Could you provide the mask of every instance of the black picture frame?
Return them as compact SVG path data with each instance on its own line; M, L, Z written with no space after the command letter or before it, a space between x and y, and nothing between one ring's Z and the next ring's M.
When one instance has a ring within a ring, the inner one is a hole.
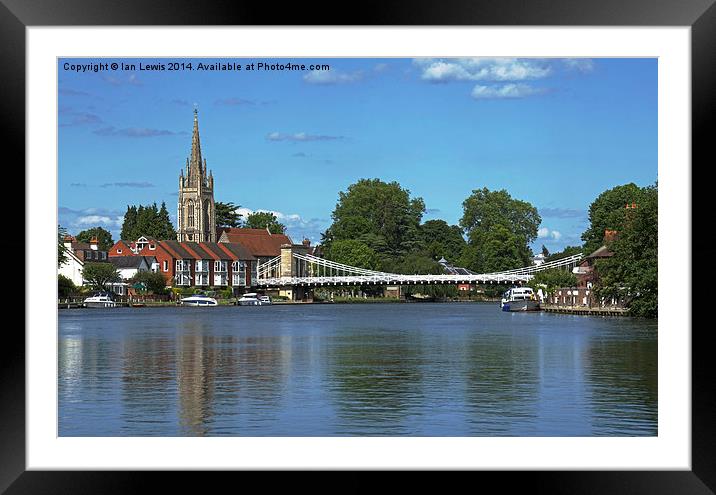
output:
M30 26L193 25L459 25L574 26L691 26L692 41L692 173L705 167L713 139L708 132L716 117L716 0L551 0L458 0L395 2L366 2L361 4L291 3L276 8L274 3L180 0L129 0L114 2L91 0L0 0L0 79L3 90L0 100L5 170L21 170L20 163L25 163L25 28ZM692 332L692 471L550 471L510 472L471 472L471 484L497 481L503 491L525 482L531 491L558 493L706 494L716 492L716 437L713 423L716 418L716 389L706 327L679 328L668 331ZM174 472L25 471L25 338L15 325L4 325L0 353L0 415L0 493L132 493L152 490L150 481L161 481L163 492L177 487L190 488L190 474ZM359 491L375 486L368 472L351 472L342 477L340 489L325 479L324 490ZM211 473L212 481L220 481L233 473ZM249 479L243 478L242 485L262 479L252 472ZM708 259L693 250L692 259ZM687 310L691 302L675 298ZM191 479L204 476L209 473L191 473ZM453 479L453 484L464 480L464 475ZM274 476L268 484L277 489ZM692 220L692 225L710 225ZM304 488L317 489L312 483Z

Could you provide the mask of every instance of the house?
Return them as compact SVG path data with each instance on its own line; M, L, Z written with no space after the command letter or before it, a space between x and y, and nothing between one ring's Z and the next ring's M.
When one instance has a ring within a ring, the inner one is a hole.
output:
M294 244L288 235L282 234L273 234L267 229L231 228L220 228L217 232L218 243L236 243L241 245L247 249L251 255L257 259L259 264L265 263L281 254L281 246L287 244Z
M157 271L158 267L158 263L155 256L110 256L107 260L116 267L123 280L130 280L139 272Z
M598 282L598 274L595 269L597 261L611 257L613 254L605 244L585 258L573 269L573 273L577 276L578 283L578 287L590 289L594 284Z
M67 261L58 268L58 273L68 278L78 287L84 284L82 273L86 262L107 262L108 258L108 252L99 250L98 242L97 238L92 238L89 243L81 242L72 236L66 235L63 240L63 247L67 256Z
M156 271L164 276L168 286L230 288L241 290L256 285L257 278L257 259L241 244L230 242L221 243L211 242L181 242L173 240L158 240L141 236L136 242L120 241L110 249L110 258L131 257L149 257L156 260ZM133 254L127 255L126 248Z

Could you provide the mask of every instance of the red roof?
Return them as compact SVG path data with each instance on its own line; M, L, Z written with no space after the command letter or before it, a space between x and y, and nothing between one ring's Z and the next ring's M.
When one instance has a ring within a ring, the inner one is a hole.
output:
M281 244L292 244L291 238L284 234L271 234L265 229L231 228L224 228L219 231L219 237L225 236L226 241L233 243L238 243L245 247L253 256L270 257L280 256L281 252Z

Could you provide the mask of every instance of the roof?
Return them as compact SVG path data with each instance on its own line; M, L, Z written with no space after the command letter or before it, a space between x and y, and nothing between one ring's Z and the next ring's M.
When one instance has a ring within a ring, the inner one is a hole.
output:
M252 256L271 257L279 256L281 252L281 245L286 244L292 244L291 238L284 234L273 234L264 229L232 228L222 228L219 233L220 237L224 238L230 243L239 243L249 251Z
M120 268L138 268L144 263L151 266L151 261L147 261L144 256L116 256L114 257L109 257L108 259L115 267Z
M596 250L588 256L586 257L589 258L602 258L609 257L613 256L614 253L607 248L607 246L602 246Z
M249 260L254 260L255 258L246 248L239 244L234 243L196 242L181 242L173 240L168 240L164 241L158 241L158 246L168 252L174 257L177 255L183 259L234 260L232 259Z

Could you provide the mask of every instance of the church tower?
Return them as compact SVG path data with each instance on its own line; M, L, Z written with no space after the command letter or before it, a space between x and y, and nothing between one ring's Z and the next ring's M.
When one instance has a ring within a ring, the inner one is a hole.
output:
M186 163L186 177L183 170L180 172L177 219L178 225L177 240L181 242L216 242L215 213L215 205L213 192L214 184L212 172L207 173L206 160L202 161L198 125L198 113L195 107L194 114L191 154Z

